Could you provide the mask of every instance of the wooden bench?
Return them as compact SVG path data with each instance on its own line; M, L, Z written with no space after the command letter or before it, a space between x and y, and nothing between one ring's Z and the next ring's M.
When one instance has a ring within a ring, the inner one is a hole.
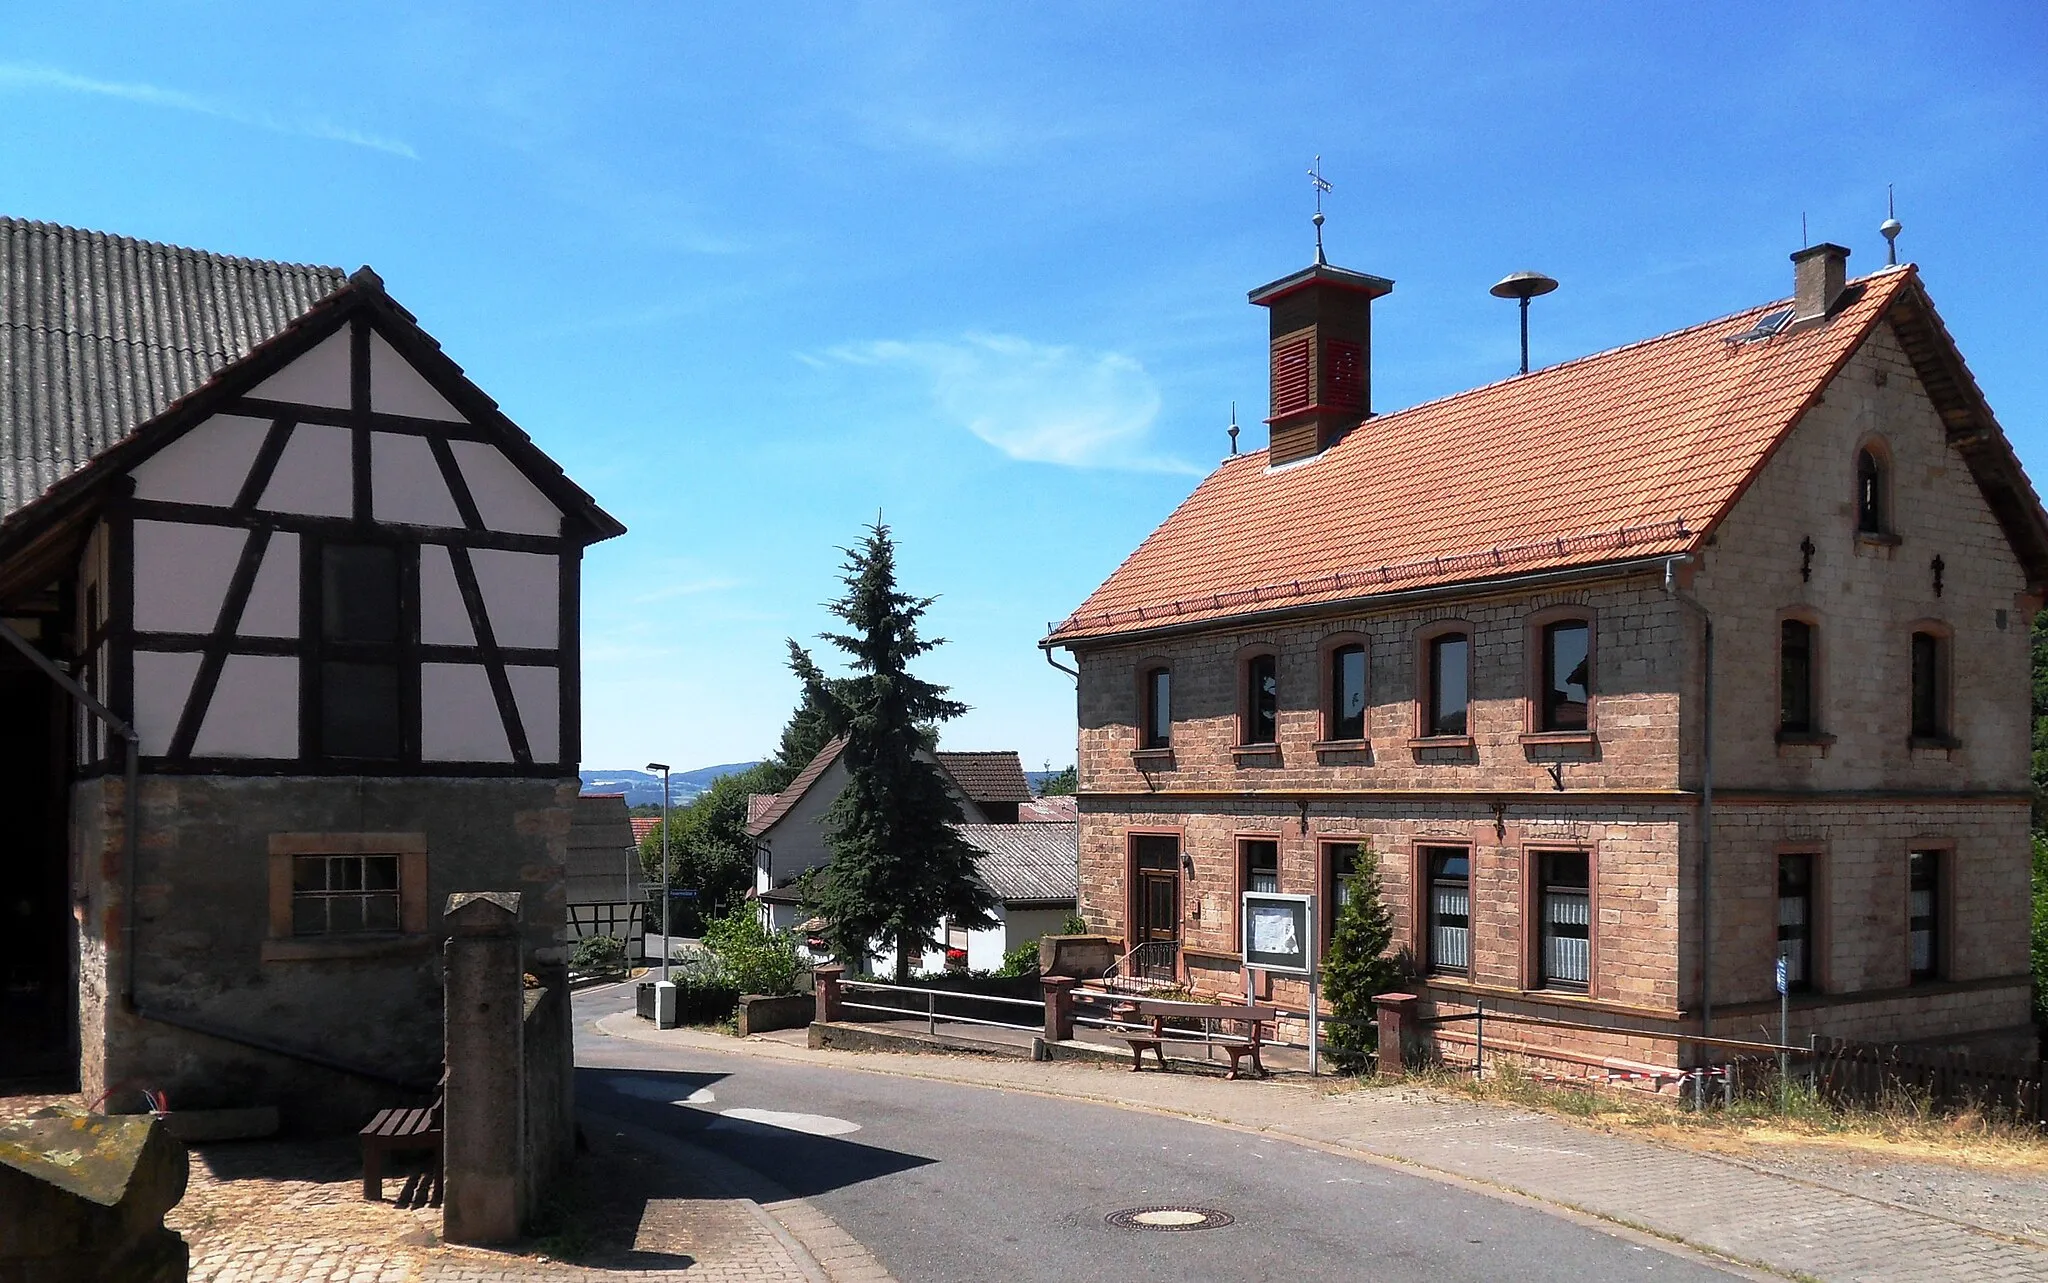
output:
M1268 1076L1260 1060L1262 1026L1277 1021L1278 1011L1273 1007L1225 1005L1142 999L1118 1007L1150 1022L1151 1032L1127 1031L1123 1036L1132 1049L1134 1072L1143 1068L1142 1054L1148 1048L1154 1052L1162 1071L1169 1069L1162 1047L1168 1043L1219 1047L1232 1058L1226 1078L1237 1079L1242 1058L1249 1056L1253 1070L1261 1077ZM1245 1033L1178 1036L1165 1027L1166 1020L1192 1018L1243 1025Z
M403 1151L430 1151L434 1156L433 1178L437 1186L441 1178L442 1144L442 1103L438 1099L432 1106L413 1108L382 1109L360 1132L363 1157L363 1195L366 1200L382 1201L383 1171L387 1154Z

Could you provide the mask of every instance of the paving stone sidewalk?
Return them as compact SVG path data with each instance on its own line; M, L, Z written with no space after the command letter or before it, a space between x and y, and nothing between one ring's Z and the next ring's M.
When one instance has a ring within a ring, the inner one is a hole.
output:
M2048 1239L2015 1227L2028 1221L1975 1215L1975 1204L1921 1206L1772 1169L1763 1164L1587 1128L1548 1115L1404 1087L1337 1090L1304 1078L1235 1083L1197 1074L1137 1074L1097 1065L992 1057L812 1051L795 1036L738 1040L692 1030L657 1031L627 1013L594 1022L600 1033L694 1050L739 1053L1055 1095L1185 1115L1456 1177L1653 1232L1771 1271L1828 1280L1973 1281L2048 1280Z
M618 1280L656 1283L894 1283L875 1259L817 1210L714 1154L601 1116L586 1115L582 1122L593 1151L579 1160L584 1196L574 1214L577 1263L534 1254L441 1244L439 1209L396 1206L404 1178L386 1180L387 1202L362 1199L359 1152L350 1140L237 1142L193 1148L187 1194L165 1221L191 1245L191 1283L605 1283ZM75 1097L0 1098L0 1117L47 1105L76 1106Z

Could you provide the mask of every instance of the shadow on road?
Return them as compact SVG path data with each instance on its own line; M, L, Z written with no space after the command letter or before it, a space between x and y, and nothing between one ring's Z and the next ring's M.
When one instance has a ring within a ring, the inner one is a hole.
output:
M580 1105L688 1140L768 1179L790 1194L805 1198L933 1163L938 1160L858 1142L845 1136L816 1134L798 1127L828 1125L834 1121L792 1112L787 1126L721 1113L709 1096L694 1104L689 1098L727 1075L644 1069L577 1068L576 1091ZM772 1201L774 1191L763 1191L758 1201Z

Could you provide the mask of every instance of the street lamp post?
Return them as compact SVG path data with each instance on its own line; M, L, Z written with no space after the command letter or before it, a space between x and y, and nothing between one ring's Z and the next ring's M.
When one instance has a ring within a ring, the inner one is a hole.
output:
M670 980L670 955L671 949L670 912L672 900L670 884L671 876L670 841L670 766L659 763L649 763L646 769L651 772L660 772L663 782L662 830L663 900L661 919L663 941L662 948L663 956L662 981Z

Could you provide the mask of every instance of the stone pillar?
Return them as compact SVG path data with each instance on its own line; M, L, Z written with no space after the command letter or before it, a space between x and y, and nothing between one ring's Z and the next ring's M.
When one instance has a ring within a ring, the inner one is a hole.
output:
M443 1236L448 1242L476 1244L506 1241L518 1237L524 1218L525 1133L523 1068L524 990L519 924L520 893L474 892L450 895L443 919L450 935L444 948L444 1016L445 1062Z
M185 1283L190 1253L183 1238L163 1226L164 1215L182 1199L189 1175L186 1149L151 1115L75 1115L46 1110L27 1118L0 1122L0 1280L18 1281L90 1279L107 1283Z
M841 1001L842 995L840 984L845 968L840 964L832 963L817 966L814 970L815 1023L823 1024L838 1022L842 1017Z
M1389 993L1375 996L1378 1031L1378 1049L1377 1072L1380 1076L1399 1076L1409 1068L1409 1052L1419 1030L1417 995L1405 993Z
M1043 1039L1048 1045L1072 1040L1074 1031L1075 1002L1073 992L1079 982L1075 977L1047 975L1042 978L1044 993L1044 1024Z

